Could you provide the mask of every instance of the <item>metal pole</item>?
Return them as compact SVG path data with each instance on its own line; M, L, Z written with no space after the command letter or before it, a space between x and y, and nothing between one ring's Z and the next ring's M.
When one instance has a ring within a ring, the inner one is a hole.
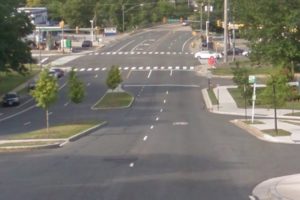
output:
M125 22L125 15L124 11L125 7L123 3L122 8L122 30L124 34L125 27L124 22L125 24L124 20Z
M201 33L202 35L203 27L203 3L201 3L201 10L200 23L200 27Z
M207 10L207 14L206 29L206 35L207 49L209 48L209 44L208 46L209 40L209 29L210 23L209 25L210 21L210 6L211 8L210 4L210 0L208 0Z
M274 110L274 118L275 130L276 134L278 134L277 119L277 107L276 103L277 105L276 98L276 90L274 80L273 82L273 96Z
M256 92L256 84L254 81L253 88L252 105L252 113L251 122L253 125L254 122L255 108Z
M64 26L62 29L62 52L64 55Z
M227 63L228 59L227 51L228 41L228 0L224 0L224 63Z
M40 69L42 67L41 58L41 53L40 42L41 34L41 30L39 27L39 34L38 38L39 42L38 40L39 55L39 61Z
M244 84L244 100L245 106L244 104L245 112L245 121L247 121L247 104L246 91L246 87Z

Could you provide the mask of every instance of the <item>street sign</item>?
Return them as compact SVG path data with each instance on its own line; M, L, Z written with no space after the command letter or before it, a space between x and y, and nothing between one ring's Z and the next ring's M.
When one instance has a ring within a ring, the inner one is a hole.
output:
M216 60L212 55L208 60L208 64L212 66L216 64Z
M248 83L251 84L257 83L256 82L256 77L253 75L249 75L248 79Z

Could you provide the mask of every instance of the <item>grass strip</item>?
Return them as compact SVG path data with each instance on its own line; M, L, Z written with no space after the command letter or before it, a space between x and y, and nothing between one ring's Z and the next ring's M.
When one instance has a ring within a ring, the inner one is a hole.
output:
M214 92L213 93L213 89L208 89L207 91L212 104L215 105L219 104L218 103L218 100Z
M44 142L16 142L8 143L0 144L0 147L14 147L27 146L31 146L46 145L50 145L58 143L56 142L48 142L42 141Z
M277 133L275 130L276 129L264 129L266 130L261 130L262 132L269 135L274 137L279 136L290 136L291 134L290 132L280 129L279 128Z
M109 92L104 95L104 97L102 97L100 101L98 101L94 108L102 109L113 108L121 108L130 106L130 105L133 100L133 96L126 92Z
M57 139L68 138L75 135L96 125L100 123L86 123L84 124L73 124L54 126L49 128L49 132L48 134L46 129L42 129L30 132L24 133L19 134L11 137L10 139L20 140L25 139Z

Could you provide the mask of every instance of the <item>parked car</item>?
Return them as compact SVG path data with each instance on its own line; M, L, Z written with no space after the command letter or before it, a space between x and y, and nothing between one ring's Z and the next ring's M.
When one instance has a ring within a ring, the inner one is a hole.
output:
M49 73L49 75L55 77L56 78L60 78L64 76L64 71L62 69L58 68L50 68Z
M2 103L3 106L12 106L19 105L20 103L20 99L19 95L15 92L8 92L10 93L6 93L3 98Z
M233 52L235 52L235 55L243 55L241 54L245 51L244 50L236 47L237 48L232 49L234 48L232 48L227 51L227 55L233 55Z
M81 46L84 48L85 47L92 47L93 45L92 41L88 40L85 40L83 41Z
M211 57L214 57L216 59L222 58L222 54L220 53L219 53L212 51L206 50L204 51L200 51L196 53L195 53L194 57L198 59L207 59Z

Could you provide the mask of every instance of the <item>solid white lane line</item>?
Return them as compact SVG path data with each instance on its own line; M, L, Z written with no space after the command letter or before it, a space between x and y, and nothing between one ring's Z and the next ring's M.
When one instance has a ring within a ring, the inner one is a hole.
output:
M143 141L146 141L148 138L147 134L143 139Z
M124 45L119 49L118 48L117 52L122 50L122 49L126 47L130 44L134 42L136 40L133 40L129 42Z
M152 71L151 69L148 74L148 77L147 78L149 79L151 75Z
M129 71L126 77L128 79L131 74L132 70L129 70Z
M153 129L154 127L155 126L151 125L150 129Z
M134 167L134 163L132 163L134 162L130 163L129 167L132 167L130 168Z
M24 123L24 126L27 126L31 124L30 120L29 122Z
M191 37L187 40L185 41L182 47L182 53L184 50L186 45L190 40L194 38L194 36Z
M48 57L45 58L40 61L40 64L42 64L50 58Z

